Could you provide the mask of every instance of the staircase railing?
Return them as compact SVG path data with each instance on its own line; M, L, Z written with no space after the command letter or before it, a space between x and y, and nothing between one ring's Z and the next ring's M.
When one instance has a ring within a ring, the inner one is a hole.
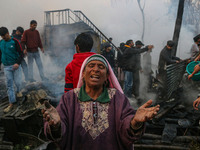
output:
M63 24L70 24L78 22L82 22L81 21L85 23L93 29L99 36L101 42L101 44L103 40L104 41L111 43L110 44L114 49L115 50L120 52L121 53L122 53L120 49L115 46L100 30L91 22L89 18L84 15L81 11L73 11L69 9L63 9L63 10L45 11L45 21L44 21L46 26L58 25Z
M102 41L106 41L110 43L110 44L114 49L115 50L121 53L122 55L122 51L118 48L110 41L109 40L107 37L108 36L106 36L95 26L85 14L80 11L76 10L77 11L74 11L81 20L89 26L98 34L102 44Z
M81 20L72 10L68 9L64 9L62 10L46 11L45 12L45 21L44 21L46 26L58 25L63 24L70 24L78 22L82 21Z

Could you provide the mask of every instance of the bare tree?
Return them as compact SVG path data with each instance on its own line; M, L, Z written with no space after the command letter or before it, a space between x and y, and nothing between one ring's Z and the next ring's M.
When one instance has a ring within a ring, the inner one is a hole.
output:
M185 25L192 25L195 27L192 29L190 29L194 34L195 35L199 34L200 30L200 16L199 18L200 14L200 1L198 0L185 0L185 7L183 23Z
M200 1L198 0L185 0L184 8L183 21L183 25L185 26L195 35L199 34L200 30ZM171 0L170 1L169 14L172 14L170 15L175 16L175 10L177 10L176 3L177 5L177 1Z
M141 0L137 0L138 5L142 15L143 28L142 29L142 34L141 38L142 42L144 41L145 27L145 16L144 12L145 4L145 0L143 6L141 6Z
M138 5L142 15L142 28L141 41L144 42L145 28L145 14L144 10L145 8L145 4L146 0L144 0L144 2L142 5L141 2L142 4L141 0L137 0ZM121 1L119 0L111 0L112 5L113 4L119 2L117 1ZM130 2L134 0L126 0L125 1L128 5L129 1ZM138 24L140 23L138 21L134 19L134 21ZM121 0L122 1L123 1L125 0Z

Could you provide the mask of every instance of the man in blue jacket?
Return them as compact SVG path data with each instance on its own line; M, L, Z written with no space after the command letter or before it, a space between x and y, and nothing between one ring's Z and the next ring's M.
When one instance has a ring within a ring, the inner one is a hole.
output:
M20 91L21 85L21 70L20 65L21 61L23 58L23 52L20 44L19 41L9 35L9 32L7 28L5 27L1 27L0 30L0 35L2 39L0 42L0 50L2 54L1 59L2 62L4 66L4 71L6 78L7 91L9 100L9 104L7 108L4 109L4 113L8 113L9 112L13 109L13 105L16 103L16 99L14 87L14 81L17 88L17 95L21 95Z

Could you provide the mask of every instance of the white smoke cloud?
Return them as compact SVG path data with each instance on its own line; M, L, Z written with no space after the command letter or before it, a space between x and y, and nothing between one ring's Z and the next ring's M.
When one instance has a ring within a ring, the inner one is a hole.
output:
M140 39L142 31L142 19L140 11L138 6L137 1L107 0L65 0L57 0L59 1L51 0L1 0L0 21L1 19L0 26L5 26L9 28L10 32L18 26L20 25L26 29L29 28L29 24L30 20L34 19L38 21L38 29L42 28L44 24L44 11L52 10L63 9L69 8L73 10L81 10L107 37L113 37L113 42L118 46L120 42L124 42L133 36L130 35L137 35L134 41ZM159 53L164 46L167 40L172 39L174 29L175 21L174 19L170 19L168 14L168 6L165 0L147 0L145 6L146 28L145 36L144 40L145 44L154 44L155 48L152 54L158 58ZM183 57L183 53L188 52L192 41L192 34L188 34L188 31L182 28L180 37L179 50L182 49L177 54ZM153 63L156 64L157 60Z
M33 0L1 0L0 19L0 26L7 26L10 32L18 26L21 26L28 30L29 26L30 20L35 19L38 23L38 29L42 29L44 25L44 11L64 9L69 8L72 10L80 10L108 37L113 37L113 43L119 46L119 43L124 42L131 38L135 41L140 39L142 31L142 16L138 6L137 1L131 0L75 0ZM146 30L144 40L144 44L153 44L155 47L152 53L152 64L157 65L159 57L160 52L166 44L167 40L172 39L174 30L175 23L175 19L169 17L168 10L168 6L165 0L147 0L145 5L145 9L144 9L146 21ZM193 41L192 40L193 35L187 29L183 27L181 31L178 48L177 55L183 59L189 57L188 53L191 45Z

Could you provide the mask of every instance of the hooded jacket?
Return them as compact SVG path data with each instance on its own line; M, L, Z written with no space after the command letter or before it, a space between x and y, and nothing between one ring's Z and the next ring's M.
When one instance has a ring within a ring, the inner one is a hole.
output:
M96 53L90 52L85 52L83 53L78 53L74 54L73 59L66 67L65 70L65 86L64 91L65 93L72 89L76 88L77 86L77 82L78 84L80 70L83 62L86 58Z
M123 56L122 68L126 71L130 71L139 70L141 68L140 63L140 53L144 53L142 52L148 51L148 46L147 46L144 48L140 49L133 47L131 47L127 45L124 46L127 48L125 48Z

